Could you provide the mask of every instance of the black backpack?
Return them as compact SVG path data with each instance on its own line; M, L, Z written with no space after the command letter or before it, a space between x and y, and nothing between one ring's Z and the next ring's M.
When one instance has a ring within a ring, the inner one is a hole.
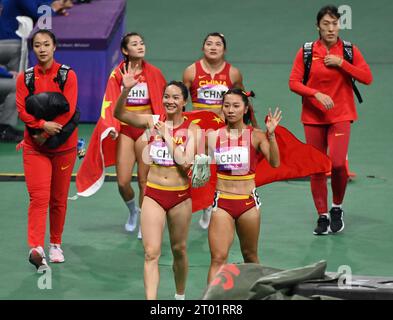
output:
M303 46L303 59L305 71L304 72L303 80L303 84L306 84L308 80L312 62L312 54L313 42L306 42ZM345 60L352 64L353 60L353 47L352 43L347 41L343 40L343 56ZM355 94L359 102L360 103L364 102L359 91L355 83L355 79L351 78L352 84L352 86Z
M78 125L80 117L80 112L77 106L75 112L73 116L63 127L60 133L54 136L49 137L45 142L44 145L52 149L56 148L65 142L71 135L75 129ZM34 66L25 71L25 84L28 90L29 90L29 94L26 98L26 100L33 96L35 91L35 83ZM54 80L54 81L58 83L60 89L63 93L68 76L68 72L72 69L66 65L61 65ZM42 132L42 129L37 129L31 128L27 126L27 129L31 136ZM54 112L58 112L58 116L63 111L59 109Z

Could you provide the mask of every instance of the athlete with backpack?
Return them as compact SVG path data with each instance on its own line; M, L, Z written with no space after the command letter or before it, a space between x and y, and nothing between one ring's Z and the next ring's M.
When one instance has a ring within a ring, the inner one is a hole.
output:
M72 172L76 158L78 137L77 126L79 119L79 112L76 107L78 91L76 73L68 67L61 65L54 60L54 53L56 49L56 39L53 33L47 30L38 30L31 39L32 48L38 61L37 65L18 76L16 90L16 100L20 119L25 123L26 127L23 140L19 146L23 148L23 160L26 183L30 198L28 213L28 244L30 248L29 261L37 268L37 272L43 272L49 268L46 261L44 247L47 212L49 207L50 223L50 234L49 261L55 263L60 263L65 261L61 246L67 206L67 200Z
M357 113L354 98L354 91L360 102L362 102L359 92L354 84L355 80L368 85L372 82L372 75L369 67L358 48L350 43L338 38L340 15L336 6L325 6L317 13L317 28L320 37L317 41L305 43L297 53L289 79L290 90L302 96L302 112L301 117L304 127L306 142L325 153L329 150L329 155L332 161L331 180L333 199L332 207L328 213L327 194L327 178L324 173L311 175L311 189L314 201L319 217L314 233L316 235L322 235L341 232L344 228L343 211L342 206L348 178L346 167L346 159L349 143L351 123L357 119Z

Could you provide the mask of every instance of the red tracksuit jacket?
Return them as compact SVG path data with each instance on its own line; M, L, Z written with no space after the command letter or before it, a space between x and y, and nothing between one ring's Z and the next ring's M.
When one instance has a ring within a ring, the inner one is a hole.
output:
M357 115L352 87L351 78L368 85L372 82L372 75L369 67L358 48L353 45L353 64L343 60L342 67L326 67L324 64L324 57L329 54L335 55L343 57L343 43L340 38L335 45L328 50L319 40L314 42L312 54L312 62L308 81L306 85L302 84L304 74L303 47L298 51L294 61L289 80L289 86L292 91L300 95L304 98L302 108L301 121L305 124L327 124L345 121L353 121L357 119ZM319 92L329 95L332 99L334 103L334 107L328 111L314 96L315 92Z
M77 80L75 72L72 70L69 71L67 80L64 88L64 92L62 93L58 85L54 80L61 65L55 61L54 61L51 67L44 73L41 67L37 64L34 68L35 82L35 94L46 92L58 92L63 94L69 103L70 109L69 111L55 118L53 121L58 123L64 126L73 116L76 108L78 87L77 86ZM28 96L29 92L25 84L24 75L22 72L17 79L17 92L16 101L20 119L27 125L33 128L42 129L46 120L38 119L26 112L25 105L25 98ZM78 131L77 127L65 143L54 149L49 149L44 145L40 146L35 143L34 142L27 130L25 130L24 137L24 143L40 152L47 153L54 153L71 149L76 147L78 138Z

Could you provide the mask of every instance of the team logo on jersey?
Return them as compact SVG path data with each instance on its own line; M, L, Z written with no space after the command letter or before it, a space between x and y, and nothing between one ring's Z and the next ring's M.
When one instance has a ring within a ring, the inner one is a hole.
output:
M225 77L224 75L224 79L218 80L210 79L212 80L203 80L199 81L199 87L202 87L208 85L221 85L227 87L227 82L225 81Z
M181 145L185 143L186 137L184 136L176 136L172 137L173 141L176 145ZM161 135L155 135L154 137L154 141L162 141L162 139Z

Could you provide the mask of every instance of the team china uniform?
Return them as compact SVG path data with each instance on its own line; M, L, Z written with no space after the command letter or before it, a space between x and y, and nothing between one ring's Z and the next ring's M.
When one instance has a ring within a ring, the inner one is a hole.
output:
M191 85L190 89L192 105L197 108L221 109L222 105L223 93L225 93L230 87L231 89L233 85L230 79L230 74L229 74L231 66L228 62L225 62L225 65L222 71L216 74L213 79L209 73L205 72L202 67L200 61L195 61L195 71L196 69L195 77Z
M345 121L353 121L357 120L357 114L354 99L351 77L362 83L370 84L372 80L372 75L369 67L358 48L353 45L353 65L344 59L341 68L326 67L324 63L324 57L328 54L335 55L343 57L343 43L340 38L337 43L330 48L328 52L325 46L318 40L313 44L312 55L312 62L308 82L304 86L303 81L304 72L303 47L297 52L289 80L290 89L303 97L301 120L304 124L315 125L319 125L328 124ZM328 111L314 96L316 92L321 92L330 96L334 103L334 107Z
M180 203L191 197L191 189L189 184L182 186L163 186L152 183L148 181L146 185L145 194L148 197L154 200L166 211L174 207ZM150 138L149 143L150 152L149 152L152 162L151 166L160 166L175 169L177 169L176 164L169 151L165 141L164 141L160 135L153 134ZM176 147L179 147L185 150L187 143L188 134L187 132L191 121L185 120L180 126L172 130L172 138L176 145Z
M142 73L136 76L137 79L139 76L139 82L131 89L127 98L125 108L130 111L151 110L151 103L149 95L149 89L147 84L145 72L143 70ZM124 134L131 138L135 141L144 133L144 129L134 127L121 122L120 133Z
M329 153L332 163L332 177L333 203L340 205L343 201L347 181L346 158L350 136L350 123L357 120L357 116L352 85L352 78L364 84L370 84L372 80L372 75L369 67L358 48L353 45L353 59L352 64L344 59L341 67L327 67L324 63L324 57L328 54L343 57L343 40L339 39L328 51L320 40L314 41L312 49L312 63L307 83L303 84L305 70L302 47L297 53L289 79L289 86L291 90L303 97L301 120L304 125L305 136L307 142L326 154L329 146ZM326 175L318 174L311 177L311 187L315 205L319 214L327 213L327 196ZM331 97L334 103L333 108L327 110L314 96L318 91Z
M253 130L252 126L248 126L236 140L230 139L226 132L226 127L218 130L218 134L214 156L217 167L217 178L225 180L255 180L255 171L257 164L262 158L254 147L251 142L251 138ZM228 194L218 191L215 192L213 204L213 211L220 207L227 212L235 219L239 217L245 212L255 206L259 208L260 204L259 197L255 188L251 195L242 195Z
M122 79L121 71L125 65L122 61L112 72L108 80L101 110L101 115L94 129L87 149L85 158L78 170L76 178L76 186L78 196L89 197L99 190L104 182L105 174L105 167L113 166L116 162L116 151L118 139L113 140L109 135L110 130L115 130L129 136L135 140L145 131L143 129L137 128L120 123L113 115L115 105L117 100L121 93ZM131 90L127 98L125 107L130 110L140 108L139 110L148 110L150 105L153 114L162 116L166 113L162 103L163 90L166 84L165 78L159 69L145 61L142 61L142 71L141 84L135 91Z
M36 144L26 129L24 135L24 141L20 144L23 148L23 160L26 183L30 198L30 202L28 210L28 243L30 247L44 246L47 212L49 206L50 214L50 243L61 244L67 206L67 200L71 176L77 153L77 145L78 129L74 130L69 138L62 144L55 148L48 148L45 144L41 145ZM55 79L61 65L54 61L51 67L45 71L37 64L34 68L34 78L35 94L46 92L57 92L63 94L69 104L69 111L56 117L53 121L65 126L74 115L76 108L78 87L76 74L73 70L69 70L63 93ZM25 74L19 74L17 81L17 90L16 101L20 119L29 127L35 129L42 129L46 120L37 119L26 111L25 99L29 95L29 91L25 84Z

